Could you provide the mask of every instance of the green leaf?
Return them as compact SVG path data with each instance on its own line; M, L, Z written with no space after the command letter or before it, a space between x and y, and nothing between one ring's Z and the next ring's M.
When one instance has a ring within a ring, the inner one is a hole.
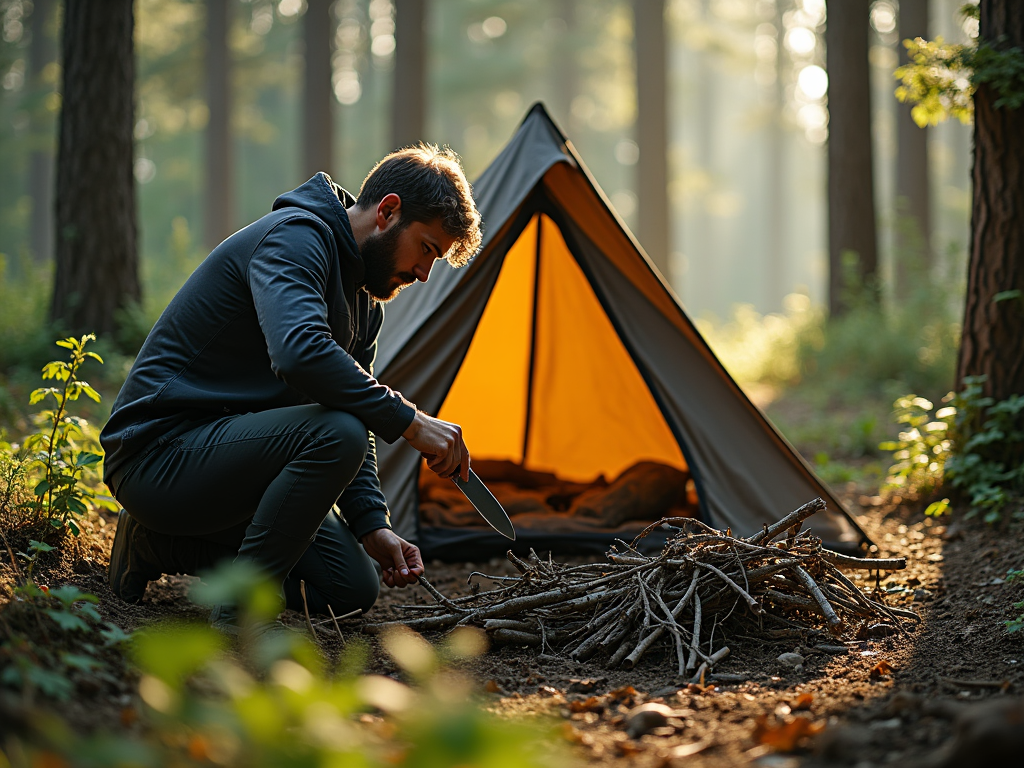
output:
M100 355L91 351L89 351L84 353L86 357L91 358L95 360L101 364L104 364L104 361Z
M43 542L35 540L30 540L29 545L29 549L38 552L46 552L53 551L54 547Z
M95 606L89 603L85 603L76 607L79 613L96 622L101 622L102 618Z
M73 690L73 684L65 675L32 665L28 670L27 675L28 680L47 696L59 700L68 700Z
M84 631L88 630L88 626L84 620L80 617L62 610L52 609L44 611L56 624L66 631Z
M67 525L70 530L74 536L79 536L81 531L79 526L72 520L68 520Z
M56 341L55 344L60 347L73 350L77 348L79 344L77 340L71 337L64 339Z
M86 655L70 653L62 653L60 657L64 664L73 669L85 672L89 672L102 667L102 663L96 659Z
M993 304L1020 298L1022 295L1022 291L1018 289L997 292L993 298Z
M98 403L101 402L101 397L98 392L87 383L85 382L79 382L81 389L89 398Z
M34 495L39 496L45 495L50 488L50 484L45 480L43 480L35 486L34 491Z
M58 587L50 590L50 594L61 602L65 607L69 607L76 602L83 601L90 603L98 603L98 598L94 595L84 592L77 587L69 584Z
M108 622L105 625L106 628L101 630L100 634L103 638L106 646L113 646L124 642L132 638L132 634L126 632L116 625Z
M926 516L939 517L948 513L950 506L950 498L945 498L941 500L934 502L927 507L924 513Z
M87 506L78 498L70 497L72 498L67 499L67 506L69 510L78 515L85 515L88 511Z
M163 625L157 628L148 628L136 633L133 644L134 656L141 668L172 686L177 686L182 680L207 664L225 648L226 640L221 634L209 627L189 625Z
M84 451L81 451L77 456L75 460L75 466L82 467L98 463L103 460L103 456L98 454Z

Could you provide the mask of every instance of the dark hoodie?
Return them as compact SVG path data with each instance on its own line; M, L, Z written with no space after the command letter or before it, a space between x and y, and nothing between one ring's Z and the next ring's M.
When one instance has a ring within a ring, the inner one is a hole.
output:
M114 403L111 416L100 436L106 454L104 479L116 493L118 481L137 460L190 429L228 415L313 403L354 414L370 431L370 450L362 468L338 502L356 537L389 524L387 508L377 476L373 434L392 444L413 421L415 410L400 394L374 380L372 372L377 336L383 320L383 307L362 290L364 268L345 209L356 201L322 172L300 187L277 198L270 213L226 239L199 266L169 304L150 333Z

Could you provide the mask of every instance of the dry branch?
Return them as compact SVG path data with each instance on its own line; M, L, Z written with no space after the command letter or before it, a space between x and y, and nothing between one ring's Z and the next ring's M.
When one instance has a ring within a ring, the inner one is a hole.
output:
M768 638L775 632L788 632L797 638L827 630L837 636L866 619L885 623L902 633L904 620L919 618L911 612L882 604L878 594L866 595L838 569L897 570L905 567L905 560L855 558L830 551L802 524L826 504L816 498L753 536L743 539L688 518L668 518L647 528L633 543L612 547L605 561L569 566L531 554L524 559L508 553L519 577L483 576L497 585L494 589L456 598L447 598L421 577L420 583L436 601L435 606L408 606L419 615L404 621L365 625L363 631L376 632L397 623L422 631L443 630L467 624L483 627L495 642L535 646L576 659L603 658L608 666L631 668L655 647L664 649L680 677L697 668L697 679L710 672L728 650L711 648L715 633L728 632L745 615L744 631ZM639 540L662 524L670 534L661 552L648 556L637 550ZM782 630L766 628L765 624L786 627Z

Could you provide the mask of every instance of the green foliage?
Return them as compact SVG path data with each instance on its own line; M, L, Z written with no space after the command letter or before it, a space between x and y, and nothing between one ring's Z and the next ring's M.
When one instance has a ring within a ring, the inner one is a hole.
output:
M466 627L452 633L438 649L407 629L382 637L382 645L409 684L389 676L359 674L367 654L362 643L349 641L332 671L327 671L307 636L283 628L254 634L267 610L265 594L269 588L248 569L229 566L205 578L204 599L235 601L242 606L242 644L233 651L224 637L204 624L163 623L138 632L131 639L131 655L140 670L141 728L115 738L107 735L79 736L57 728L38 732L24 747L30 756L55 755L82 766L222 765L227 766L383 766L513 768L565 765L568 761L541 726L501 719L485 711L473 694L474 682L453 667L482 653L487 642L480 632ZM64 663L89 667L88 654L79 654Z
M1022 517L1021 504L1024 499L1024 396L1016 395L999 403L983 394L984 377L966 377L962 392L946 395L949 405L931 413L933 403L912 394L899 398L894 405L896 421L910 428L900 433L898 440L882 443L879 448L893 452L893 462L884 490L898 490L911 497L926 495L939 488L946 481L965 495L970 505L969 518L980 513L987 524L1001 521L1005 509L1014 508L1013 517ZM944 499L929 506L925 513L939 515L948 512L949 500Z
M1006 630L1009 634L1020 631L1024 628L1024 601L1019 601L1012 605L1013 610L1020 612L1016 617L1005 622ZM1017 580L1024 580L1024 569L1009 570L1005 582L1011 583Z
M913 498L928 495L941 486L945 464L950 455L952 443L948 436L956 411L955 407L944 407L932 414L933 404L924 398L912 394L898 398L893 405L894 421L908 428L900 432L896 440L884 442L879 445L880 450L892 452L894 462L883 486L883 491L899 491L902 495ZM929 506L927 513L936 516L943 514L948 507L948 499Z
M118 647L130 637L115 625L104 621L97 610L98 598L70 584L51 589L30 579L14 590L15 601L5 607L0 625L0 686L20 691L26 705L30 705L37 694L58 701L66 701L73 695L76 685L87 680L115 681L120 655ZM52 548L40 542L32 542L33 555L22 555L32 565L37 555Z
M918 127L934 126L952 117L964 124L969 124L973 118L973 96L975 88L970 79L971 71L972 49L960 44L947 44L941 36L931 42L920 38L904 40L903 44L907 48L909 63L896 69L893 76L902 83L895 89L895 95L900 102L913 104L911 114Z
M904 41L910 63L896 69L893 76L901 83L895 90L896 97L902 102L913 103L912 117L919 126L935 125L953 116L965 124L971 123L974 114L973 96L980 85L989 85L997 95L993 107L1015 110L1024 105L1024 51L1017 47L1006 47L1002 38L992 43L983 40L971 45L948 44L940 36L933 41L918 38Z
M946 474L954 487L962 490L970 501L971 515L982 513L986 523L998 522L1007 508L1016 507L1013 516L1021 517L1020 505L1024 498L1024 409L1024 396L1016 395L999 403L983 394L984 377L966 377L964 390L954 397L951 404L957 411L953 433L953 452L946 464Z
M90 334L78 339L68 338L55 343L70 352L69 361L52 361L43 367L42 378L55 381L56 386L38 388L31 393L30 404L35 405L49 401L53 404L36 415L35 423L39 431L25 438L24 447L29 453L28 476L35 499L35 517L58 529L66 528L77 536L80 530L75 518L88 513L90 503L97 503L97 493L84 481L102 460L102 454L80 447L86 439L85 420L69 413L69 405L83 394L97 403L101 397L90 384L77 376L85 360L92 359L102 364L102 358L94 352L86 350L88 343L96 338Z

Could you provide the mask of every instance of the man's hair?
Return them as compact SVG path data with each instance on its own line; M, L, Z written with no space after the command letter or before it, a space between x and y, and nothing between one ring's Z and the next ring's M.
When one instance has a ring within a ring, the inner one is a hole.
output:
M413 221L427 224L440 219L443 231L456 240L445 258L454 267L465 266L481 244L480 217L472 197L470 184L466 179L458 155L448 147L420 143L391 153L377 163L364 180L357 201L358 208L365 210L379 203L387 194L395 193L401 200L402 227Z

